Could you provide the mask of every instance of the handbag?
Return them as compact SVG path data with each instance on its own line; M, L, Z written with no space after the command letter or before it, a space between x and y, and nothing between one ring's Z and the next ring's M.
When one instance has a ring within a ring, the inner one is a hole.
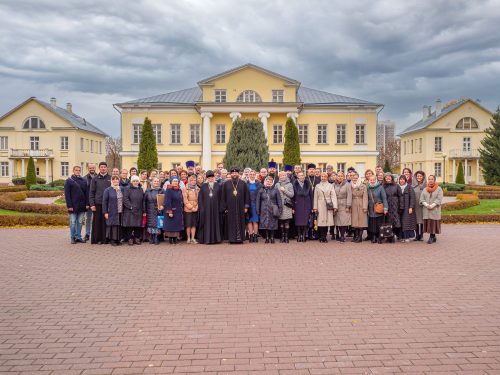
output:
M325 194L322 190L322 193L326 202L327 210L334 210L335 206L334 208L333 202L330 197L330 200L327 199Z
M284 204L283 202L284 206L285 206L289 208L293 208L293 203L291 199L287 197L284 198Z
M393 227L391 224L387 224L386 221L385 214L384 217L384 222L381 226L380 224L379 233L379 237L382 238L392 238L394 235L393 231Z
M370 192L372 199L374 202L374 213L381 214L383 214L385 210L383 202L377 201L379 202L375 202L373 193L370 189Z
M157 229L163 229L164 225L164 216L162 215L158 216L157 217Z
M271 210L272 214L275 218L279 218L280 216L279 207L275 204L271 202L270 197L271 192L268 192L267 197L268 204L272 205L271 206Z

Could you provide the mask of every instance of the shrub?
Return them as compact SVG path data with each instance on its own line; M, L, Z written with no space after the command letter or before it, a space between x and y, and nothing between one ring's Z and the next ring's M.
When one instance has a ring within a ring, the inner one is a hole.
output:
M63 192L61 191L27 191L26 193L28 197L32 198L49 197L58 197L63 195Z
M0 186L0 193L5 192L14 192L23 191L27 190L26 186L22 185L18 185L20 186Z
M465 185L463 184L447 183L439 185L444 189L445 188L449 191L464 191L465 189Z
M454 202L450 202L442 204L442 210L453 211L457 210L461 210L467 208L478 205L480 204L480 200L478 198L474 198L476 199L462 200Z
M484 214L478 215L474 214L464 215L443 214L441 220L444 223L450 224L465 223L476 223L481 222L485 223L500 222L500 214Z
M449 191L445 190L447 191L443 191L443 195L449 197L455 197L460 194L472 194L476 193L476 192L472 190L456 191Z
M473 200L478 199L478 198L477 194L467 194L461 193L463 194L457 194L456 197L457 200Z
M12 183L15 185L25 185L26 179L25 177L18 177L12 179ZM46 180L44 178L38 177L36 179L36 184L45 184L46 182Z
M500 186L490 185L467 185L467 187L474 190L483 191L493 191L500 192Z
M41 185L35 184L37 185L32 185L30 188L30 190L39 191L61 191L65 188L62 186L55 186L45 185Z
M0 215L0 227L28 226L69 226L69 220L67 215L32 215L26 216L4 215Z
M16 193L12 193L12 200L16 202L21 201L22 201L26 200L27 196L26 192L14 192Z
M28 212L44 214L63 214L67 213L66 207L64 206L53 204L27 203L21 203L14 201L14 197L13 195L18 193L4 193L0 195L0 208L10 210L21 212Z
M36 172L35 168L34 159L30 156L27 167L25 184L28 188L29 189L31 185L37 184L36 183Z
M500 199L500 192L486 192L488 191L482 192L481 191L478 193L478 197L481 199Z
M65 183L66 180L62 179L59 179L52 181L49 185L53 187L55 186L59 186L63 187Z

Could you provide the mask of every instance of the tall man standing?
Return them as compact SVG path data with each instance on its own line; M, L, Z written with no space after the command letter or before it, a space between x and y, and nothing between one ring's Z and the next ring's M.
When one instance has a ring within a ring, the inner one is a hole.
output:
M198 197L198 203L200 219L199 221L200 225L198 235L199 242L203 244L211 244L220 243L222 240L222 234L220 218L220 210L219 208L222 185L216 182L215 181L214 172L210 169L206 174L207 181L201 187Z
M90 185L92 180L96 175L96 165L93 163L89 163L87 167L88 171L87 175L84 176L85 181L86 179L87 184L87 188L86 192L87 196L87 202L89 199L90 189ZM90 207L86 210L85 219L85 241L88 241L90 238L92 218L92 211Z
M250 195L248 185L240 179L239 170L238 168L232 168L230 171L231 175L231 179L223 183L222 189L221 206L222 211L226 213L226 222L227 238L230 243L242 243L245 239L245 216L250 206Z
M87 242L81 236L83 218L89 207L87 190L88 188L86 180L81 177L81 166L73 166L73 175L66 180L64 186L64 194L69 215L70 215L70 229L71 243L74 244L78 242Z
M104 190L111 185L111 177L107 172L107 162L99 162L99 174L93 178L90 185L89 202L93 214L91 240L91 244L99 244L106 243L106 223L102 209L102 205Z

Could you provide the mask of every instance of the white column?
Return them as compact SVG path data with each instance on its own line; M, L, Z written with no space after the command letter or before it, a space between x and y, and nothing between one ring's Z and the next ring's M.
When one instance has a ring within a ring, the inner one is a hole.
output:
M25 163L25 159L23 158L21 159L22 165L22 167L21 176L24 177L26 176Z
M464 162L465 163L464 166L464 178L466 185L468 182L468 174L467 176L468 168L468 161L466 158Z
M9 161L9 175L11 182L15 175L14 167L15 163L15 160L11 159Z
M263 124L263 128L265 136L266 142L268 138L268 118L270 117L270 113L266 112L262 112L258 114L258 116L262 122Z
M452 166L452 181L450 182L454 183L456 179L456 162L454 158L452 162L453 163Z
M208 112L201 112L201 116L203 120L203 131L202 154L202 168L206 171L211 168L211 153L212 155L211 148L211 118L213 117L212 113Z
M241 117L241 113L237 112L231 112L229 115L232 120L232 122L234 122L239 118Z
M480 184L480 172L479 163L479 159L476 159L476 184Z
M292 119L295 123L296 127L297 125L297 119L299 115L297 112L289 112L291 113L287 113L287 118L292 118Z
M49 160L47 157L45 160L45 177L46 183L49 183Z

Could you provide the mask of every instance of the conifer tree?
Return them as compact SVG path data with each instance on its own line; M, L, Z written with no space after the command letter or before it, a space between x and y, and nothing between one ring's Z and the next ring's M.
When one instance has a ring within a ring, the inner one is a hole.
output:
M488 127L485 131L485 136L481 142L482 148L480 148L480 163L486 184L491 185L500 185L500 107L498 107L491 120L491 127Z
M154 169L158 168L158 157L156 145L156 141L152 126L151 121L148 117L146 117L143 124L140 143L138 159L137 164L139 170L146 170L149 172Z
M34 161L32 157L30 157L28 161L27 169L26 173L25 186L26 184L28 190L30 189L31 185L35 185L37 183L36 178L36 173Z
M459 162L458 169L455 181L456 184L465 184L464 171L464 170L463 166L461 162Z
M292 118L288 118L285 127L285 139L283 155L283 164L294 165L301 164L300 150L299 137L298 130Z

